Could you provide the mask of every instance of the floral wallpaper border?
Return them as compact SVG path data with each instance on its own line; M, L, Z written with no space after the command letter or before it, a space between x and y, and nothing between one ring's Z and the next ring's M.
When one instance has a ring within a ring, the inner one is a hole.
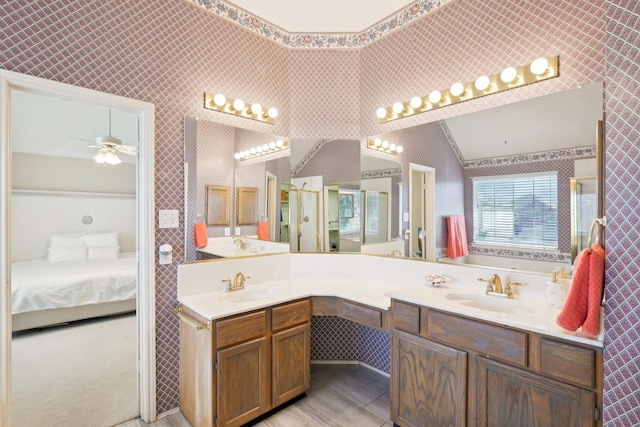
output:
M571 262L571 253L557 253L541 252L533 250L515 249L489 248L469 245L469 254L478 254L494 256L517 258L521 258L569 263Z
M276 42L292 48L323 48L328 49L351 48L361 48L403 26L448 3L453 0L420 0L401 10L390 17L372 26L360 33L334 34L311 34L289 33L264 20L245 11L229 4L222 0L186 0L217 14L218 15Z
M464 161L463 168L474 168L515 164L533 162L567 159L591 158L596 156L596 146L590 146L533 153L524 154L513 156L508 156Z
M304 167L315 155L324 145L328 140L319 140L313 147L302 159L291 171L291 177L296 177L297 175Z
M361 171L361 179L367 179L384 177L395 176L402 176L402 168L395 168L393 169L376 170L368 171Z

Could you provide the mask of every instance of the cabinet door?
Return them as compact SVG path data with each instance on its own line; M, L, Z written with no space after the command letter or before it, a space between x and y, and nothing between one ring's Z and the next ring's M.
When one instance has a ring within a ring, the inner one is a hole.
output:
M457 427L466 426L466 409L467 353L432 342L398 330L394 330L392 347L391 398L391 419L403 427L446 426Z
M593 392L550 379L513 367L479 357L477 361L477 427L510 427L514 426L525 427L541 427L564 426L588 427L595 425L595 396Z
M306 391L310 384L310 323L301 325L273 334L272 338L273 356L272 386L273 396L273 407L277 406Z
M239 426L267 411L269 407L269 385L270 375L269 356L267 346L267 341L265 337L237 345L217 352L218 367L217 372L217 408L218 426Z

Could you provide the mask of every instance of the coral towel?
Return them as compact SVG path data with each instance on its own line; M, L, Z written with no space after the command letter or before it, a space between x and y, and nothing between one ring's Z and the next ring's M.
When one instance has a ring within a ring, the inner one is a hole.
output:
M194 243L197 248L202 248L207 246L207 232L205 223L195 223L194 226Z
M603 296L604 284L605 250L598 244L593 244L591 250L589 269L589 286L587 310L587 315L582 327L584 333L595 336L599 334L600 330L600 310Z
M600 311L604 287L604 273L605 251L599 244L595 244L589 249L583 250L576 259L572 282L567 299L562 310L556 319L556 323L563 328L570 331L574 331L581 327L584 333L590 335L598 335L600 330Z
M258 239L263 240L269 240L269 236L268 223L265 221L262 221L258 222Z
M449 216L447 220L448 228L448 241L447 254L449 258L453 259L457 257L468 255L468 250L464 216L460 215L456 216Z

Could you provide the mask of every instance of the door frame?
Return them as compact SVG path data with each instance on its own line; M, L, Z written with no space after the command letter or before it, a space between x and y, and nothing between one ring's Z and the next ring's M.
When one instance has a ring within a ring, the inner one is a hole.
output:
M409 172L410 172L409 183L409 214L410 212L409 224L410 236L409 253L411 254L413 240L418 238L416 230L419 222L413 215L414 198L413 177L413 172L420 172L423 177L424 190L420 193L425 195L421 201L424 216L423 235L430 237L423 240L422 258L431 261L435 261L436 257L436 246L435 201L435 168L413 163L410 163Z
M11 232L10 214L11 210L11 123L10 98L12 89L16 89L46 96L99 105L103 107L123 110L137 114L140 122L137 174L137 238L138 270L137 311L138 368L139 374L138 389L141 418L148 423L156 420L155 301L155 210L154 153L154 105L149 103L5 70L0 70L0 165L4 171L0 176L0 237L0 296L0 384L0 427L9 427L11 423L11 346L12 334L10 270L11 264L10 246Z
M268 223L269 235L269 240L274 241L276 236L277 202L278 193L277 188L277 177L273 174L267 171L266 174L266 204L266 214L265 216Z

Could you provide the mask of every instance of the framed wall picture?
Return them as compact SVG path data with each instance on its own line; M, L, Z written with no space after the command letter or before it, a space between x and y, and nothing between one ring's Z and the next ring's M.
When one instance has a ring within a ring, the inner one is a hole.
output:
M229 186L207 185L206 186L207 225L221 225L223 226L230 225L231 201L231 189Z
M257 224L258 220L258 188L248 187L236 187L236 201L237 225Z

